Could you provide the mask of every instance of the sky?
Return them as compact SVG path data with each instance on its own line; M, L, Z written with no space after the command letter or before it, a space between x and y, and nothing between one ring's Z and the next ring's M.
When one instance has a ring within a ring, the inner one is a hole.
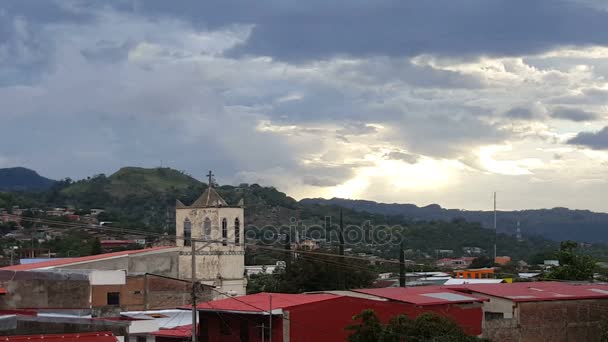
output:
M422 1L396 0L265 0L187 0L61 1L8 0L0 2L0 167L25 166L54 179L69 177L77 179L101 173L111 174L123 166L169 166L202 179L211 168L221 184L257 183L278 188L295 198L336 197L425 205L436 203L448 208L491 209L493 191L498 192L499 209L566 207L608 212L608 6L604 0L444 0Z

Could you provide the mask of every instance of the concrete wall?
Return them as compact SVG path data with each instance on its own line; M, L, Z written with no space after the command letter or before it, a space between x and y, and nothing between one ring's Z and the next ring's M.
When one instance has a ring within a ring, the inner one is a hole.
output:
M6 288L9 293L0 297L0 309L39 308L52 308L75 309L90 308L90 293L91 289L88 275L84 274L72 274L44 272L28 272L0 271L0 287Z
M61 269L84 269L89 270L93 269L102 270L127 270L129 274L136 273L151 273L174 277L179 276L179 262L178 257L179 253L178 249L170 249L166 250L159 250L148 252L127 256L122 256L109 259L84 262L72 265L57 267Z

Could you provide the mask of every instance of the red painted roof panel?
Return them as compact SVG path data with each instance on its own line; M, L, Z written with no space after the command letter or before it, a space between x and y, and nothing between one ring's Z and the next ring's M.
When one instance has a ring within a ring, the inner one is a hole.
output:
M558 282L521 282L519 283L485 284L467 284L444 287L463 292L473 292L485 295L509 299L515 302L528 302L541 301L564 300L591 299L608 298L608 284L578 284Z
M151 335L165 337L177 337L190 338L192 335L192 324L188 325L180 326L169 329L161 329L158 331L151 333Z
M426 305L440 305L466 303L483 302L485 299L464 294L460 292L444 288L440 286L422 286L418 287L408 287L402 288L398 287L384 288L358 289L353 291L379 297L423 306Z
M213 311L230 311L249 312L253 313L258 312L266 312L270 311L270 301L272 296L272 309L285 309L290 307L322 301L335 299L341 297L330 294L295 294L273 293L258 293L256 294L229 298L202 303L197 306L198 310Z

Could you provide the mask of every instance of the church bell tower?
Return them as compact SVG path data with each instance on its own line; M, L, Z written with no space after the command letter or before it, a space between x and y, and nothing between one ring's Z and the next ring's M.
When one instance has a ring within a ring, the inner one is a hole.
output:
M181 279L190 279L192 275L192 242L195 246L196 280L206 285L214 286L220 292L232 295L244 295L246 291L246 279L244 273L244 210L242 205L231 206L217 192L213 186L213 175L210 170L208 176L209 180L208 187L196 201L188 206L177 200L176 205L176 226L177 246L181 247L179 259L179 271ZM223 296L218 294L215 298L220 298Z

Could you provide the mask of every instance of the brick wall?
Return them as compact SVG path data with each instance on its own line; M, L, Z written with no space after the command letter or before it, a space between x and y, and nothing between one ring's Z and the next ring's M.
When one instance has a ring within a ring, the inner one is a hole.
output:
M110 292L116 292L120 293L120 308L124 311L132 311L174 308L191 304L191 283L183 281L149 275L127 276L126 285L105 285L93 286L92 293L92 306L95 308L101 308L108 305L107 299ZM199 295L199 301L207 301L211 299L209 290Z

